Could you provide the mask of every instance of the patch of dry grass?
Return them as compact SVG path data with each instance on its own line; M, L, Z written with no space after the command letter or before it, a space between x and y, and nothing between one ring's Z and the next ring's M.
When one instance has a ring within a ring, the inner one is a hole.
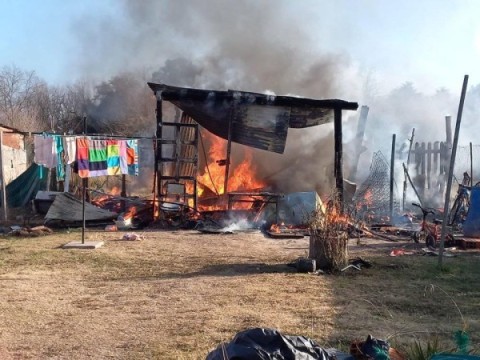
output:
M87 240L106 240L105 247L92 251L58 249L62 244L80 238L80 232L56 234L41 238L0 240L0 349L17 358L45 358L204 359L207 353L221 342L230 340L238 331L251 327L273 327L290 334L299 334L311 337L324 346L348 346L349 341L371 334L378 337L393 336L392 341L400 346L415 337L426 338L433 333L438 334L446 342L461 325L461 319L451 299L441 291L425 292L431 283L439 286L451 295L467 320L474 343L478 342L479 318L479 275L478 257L447 258L447 271L439 272L436 267L436 259L416 256L393 258L385 256L395 244L378 242L371 246L351 246L351 256L358 254L373 260L374 268L337 276L319 276L296 273L284 264L306 254L309 240L271 240L258 233L226 235L208 235L180 231L176 232L145 232L145 240L138 242L117 241L123 233L87 232Z

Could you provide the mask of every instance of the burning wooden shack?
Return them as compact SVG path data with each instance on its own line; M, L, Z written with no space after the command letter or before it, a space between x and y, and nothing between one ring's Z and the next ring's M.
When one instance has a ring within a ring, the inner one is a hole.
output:
M287 96L279 96L232 90L225 91L194 89L154 83L147 83L156 95L156 116L157 122L155 160L155 198L157 203L156 216L177 206L183 204L195 210L220 209L238 210L243 209L258 211L271 202L277 205L280 194L269 192L265 183L256 180L248 170L248 159L232 170L231 156L232 142L250 147L280 154L284 153L289 128L306 128L334 122L335 151L334 160L336 192L339 202L343 206L344 195L342 153L342 110L357 110L359 104L336 99L319 100ZM206 135L223 139L224 146L211 141L217 164L222 166L222 174L213 174L208 167L203 175L199 175L199 142L203 141L200 131ZM166 121L163 116L163 104L166 100L182 112L174 121Z

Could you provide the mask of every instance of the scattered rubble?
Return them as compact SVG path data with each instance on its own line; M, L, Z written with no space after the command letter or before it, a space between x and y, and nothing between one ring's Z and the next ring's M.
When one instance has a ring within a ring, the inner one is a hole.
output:
M29 237L37 237L52 234L53 230L46 226L42 225L41 226L31 227L29 227L11 226L11 231L7 234L8 236Z
M135 241L144 240L144 236L136 233L127 233L123 235L122 240L131 241Z

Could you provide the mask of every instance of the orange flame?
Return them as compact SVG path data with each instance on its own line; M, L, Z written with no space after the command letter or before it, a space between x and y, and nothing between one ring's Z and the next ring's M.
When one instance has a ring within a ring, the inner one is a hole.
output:
M198 183L197 194L199 197L206 196L207 189L218 195L225 194L225 164L227 141L208 132L203 132L202 135L205 139L205 143L210 143L207 158L207 163L203 170L203 174L197 177ZM266 184L261 180L256 177L255 168L252 162L253 158L253 154L251 149L245 147L243 150L243 159L240 164L230 163L228 186L228 191L237 191L246 190L250 191L264 188ZM247 208L252 205L246 203L234 204L234 208ZM200 210L213 210L223 206L211 206Z
M119 187L115 186L111 189L110 194L113 195L120 195L121 193L121 189Z
M275 233L280 233L280 226L276 224L272 224L269 230L270 232Z
M114 186L110 191L109 193L105 193L100 195L96 195L94 199L91 200L91 203L97 206L101 207L105 205L108 201L112 200L112 196L119 196L121 193L120 187Z
M123 218L126 220L132 218L137 214L137 210L135 206L132 206L124 213Z

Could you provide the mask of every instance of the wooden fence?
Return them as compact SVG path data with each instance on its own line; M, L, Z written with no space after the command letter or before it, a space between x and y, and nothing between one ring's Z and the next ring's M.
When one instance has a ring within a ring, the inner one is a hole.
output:
M410 158L409 173L420 196L424 197L426 189L430 195L438 194L443 194L445 186L448 171L451 147L447 142L442 142L437 141L433 142L416 142L411 151ZM399 158L406 158L405 153L398 153Z

